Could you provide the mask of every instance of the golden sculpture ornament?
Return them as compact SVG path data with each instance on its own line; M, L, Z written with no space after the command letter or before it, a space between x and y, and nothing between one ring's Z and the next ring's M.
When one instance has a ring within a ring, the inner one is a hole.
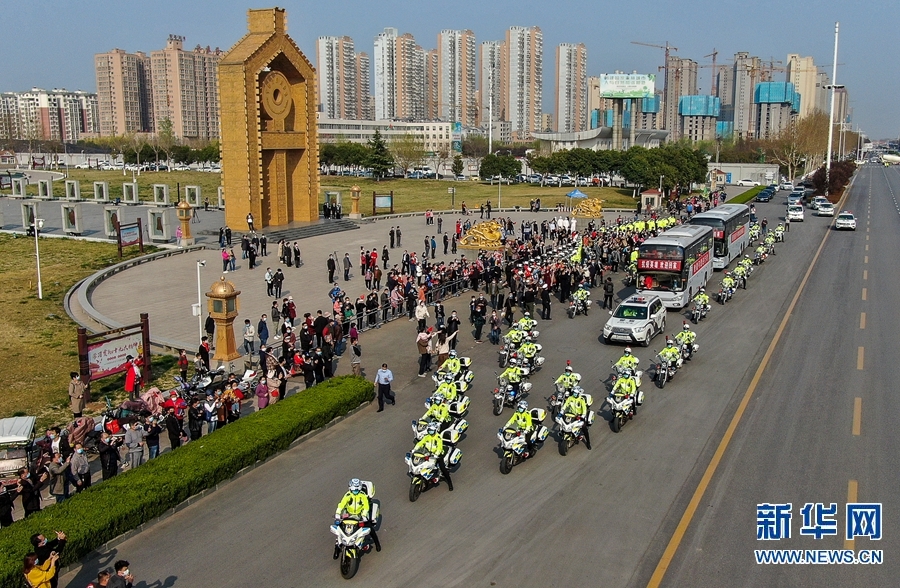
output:
M261 95L263 105L267 114L274 119L281 119L288 115L292 102L291 91L291 84L283 73L276 71L272 71L266 75L262 82Z
M495 220L478 223L471 227L459 241L458 248L475 249L495 250L503 248L503 234L500 223Z
M602 205L602 199L593 198L591 199L584 200L573 210L573 216L581 218L602 218L603 214Z

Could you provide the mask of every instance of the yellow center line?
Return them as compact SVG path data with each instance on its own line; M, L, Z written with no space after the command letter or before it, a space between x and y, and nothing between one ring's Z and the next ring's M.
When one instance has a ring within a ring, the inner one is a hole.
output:
M859 436L861 432L861 417L862 401L861 397L856 397L854 401L853 419L852 426L852 434L855 436Z
M865 301L867 300L867 288L862 288L862 300Z
M682 541L702 499L727 449L734 434L782 335L826 243L831 232L826 232L814 256L761 361L714 454L711 459L661 557L648 583L648 588L658 588L662 581ZM850 194L847 190L836 208L843 209L842 205Z
M863 270L863 280L867 280L867 270Z
M864 370L864 346L858 347L857 366L857 370Z
M860 329L865 329L866 321L866 313L862 312L860 316Z
M858 501L858 482L855 480L849 480L848 485L847 503L854 503ZM849 540L845 539L844 544L844 549L853 550L855 546L855 541L852 539Z

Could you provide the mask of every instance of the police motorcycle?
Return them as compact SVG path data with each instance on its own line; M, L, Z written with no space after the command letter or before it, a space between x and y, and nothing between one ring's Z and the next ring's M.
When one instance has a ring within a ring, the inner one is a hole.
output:
M701 320L707 317L710 309L711 308L709 304L702 304L696 300L693 300L693 304L691 312L691 320L695 325Z
M356 482L369 499L370 503L370 520L364 520L357 515L352 515L345 513L330 526L330 530L336 537L334 559L340 559L340 571L342 578L350 580L357 573L362 555L371 551L374 544L380 552L380 546L374 539L372 526L379 519L379 504L373 501L374 495L374 485L370 482L353 479L351 483L351 490Z
M514 408L518 400L525 396L532 388L532 384L526 380L530 371L527 366L519 366L523 371L518 392L515 388L505 377L498 376L498 385L493 392L493 414L498 417L502 412L504 407ZM520 363L518 359L513 359L513 365L517 365Z
M466 378L454 379L453 374L449 374L437 372L431 376L435 384L435 391L437 391L442 385L447 384L453 387L457 396L462 396L466 394L471 387ZM471 381L474 377L474 372L467 372L472 375L468 380Z
M428 425L433 422L437 422L440 428L447 430L453 430L458 438L467 430L469 425L464 416L467 411L470 401L468 397L462 396L453 402L447 402L448 413L452 419L447 423L442 423L426 415L427 413L417 420L413 420L411 425L416 441L420 441L427 433ZM439 394L435 394L424 401L426 409L430 409L433 404L437 402L446 402L448 401Z
M547 412L540 408L532 408L530 412L534 430L529 432L516 427L507 427L499 429L498 436L501 450L503 454L500 466L501 473L505 475L511 472L512 468L522 462L536 454L537 443L543 443L549 434L549 429L542 424ZM527 435L533 435L532 448L529 451Z
M455 350L451 350L449 355L450 359L446 360L442 366L439 366L438 370L432 375L432 379L438 384L445 380L445 374L450 373L454 381L461 381L467 384L471 383L475 376L474 372L470 371L471 363L471 358L467 357L458 357ZM447 363L454 359L458 359L460 367L456 372L449 372L444 369Z
M575 315L582 315L587 316L590 307L593 302L587 297L583 299L577 300L573 297L569 305L567 312L570 319L574 319Z
M611 391L607 399L612 414L611 427L614 433L618 433L627 421L631 420L637 414L637 407L643 403L644 394L640 389L641 381L639 376L636 375L641 372L629 373L633 370L626 368L623 372L622 377L633 377L635 380L636 391L632 394L615 394Z
M442 460L446 468L456 467L460 462L462 453L456 446L459 441L459 437L454 431L447 429L441 433L441 439L444 446L443 455L436 456L424 451L411 451L406 454L405 461L408 467L408 473L410 477L409 500L414 503L425 490L438 485L443 477L437 460ZM435 432L438 427L434 426Z
M535 343L536 351L534 355L530 358L528 357L522 352L521 348L513 353L513 358L520 360L520 365L528 370L528 375L539 370L545 362L545 357L538 355L542 350L542 345Z
M719 290L716 295L716 299L718 303L723 305L732 299L735 290L735 286L725 286L723 278L723 282ZM730 277L730 273L726 271L725 277Z
M627 266L625 270L626 274L624 278L623 283L626 288L633 286L637 283L637 267L636 262L630 262Z
M655 377L658 387L663 389L667 381L671 380L682 365L684 360L679 352L678 358L670 362L661 352L656 354L657 362L655 365ZM667 338L667 344L674 341Z
M560 383L556 383L556 392L549 397L548 400L554 419L557 416L562 406L571 393L572 387L567 387ZM575 383L576 387L582 378L580 374L574 372Z
M584 433L585 419L581 415L567 414L560 413L556 416L555 421L557 425L559 442L559 451L562 456L566 456L569 449L580 441L585 441ZM592 405L593 400L591 395L578 388L585 401L588 408ZM593 423L595 415L594 411L588 409L587 416L587 426Z

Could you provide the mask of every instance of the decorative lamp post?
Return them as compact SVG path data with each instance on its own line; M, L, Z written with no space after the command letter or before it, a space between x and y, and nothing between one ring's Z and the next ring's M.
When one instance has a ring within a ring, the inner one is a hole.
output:
M180 200L176 207L177 216L181 224L181 237L179 245L183 247L191 246L195 242L190 230L190 222L192 215L192 207L186 200Z
M350 218L357 219L361 218L361 214L359 208L360 195L361 189L358 185L351 186L351 209Z
M216 325L215 336L215 354L212 358L220 362L229 362L242 356L237 349L233 327L234 320L238 315L239 306L237 297L241 292L235 289L234 285L223 277L210 287L210 291L205 294L208 299L208 312L214 320Z

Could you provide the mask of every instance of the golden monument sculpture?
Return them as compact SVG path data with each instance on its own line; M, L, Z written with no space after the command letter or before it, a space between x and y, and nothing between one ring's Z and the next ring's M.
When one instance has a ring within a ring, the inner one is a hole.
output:
M500 222L496 220L478 223L471 227L458 242L458 247L468 249L498 250L503 248L503 234Z
M316 70L286 33L286 17L284 8L248 10L249 31L221 60L218 67L220 106L222 177L225 199L225 216L228 226L244 228L251 213L255 228L286 225L294 221L314 221L319 219L318 205L319 179L316 119Z
M573 211L573 216L581 218L603 218L602 199L592 198L592 199L582 200Z
M239 313L239 304L238 297L241 292L235 289L234 284L225 280L224 275L220 280L212 284L206 295L208 299L208 312L215 322L215 354L212 359L222 362L229 362L242 356L236 344L233 324Z

